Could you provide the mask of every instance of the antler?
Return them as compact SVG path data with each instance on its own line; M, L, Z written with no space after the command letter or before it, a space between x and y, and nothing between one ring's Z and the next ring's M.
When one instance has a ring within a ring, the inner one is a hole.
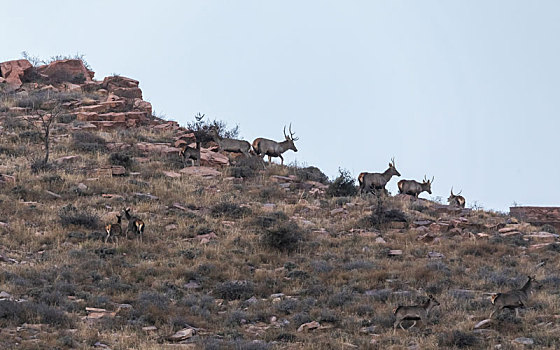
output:
M391 167L395 167L395 164L394 157L391 158L391 163L389 163L393 166Z
M293 137L295 133L294 134L291 130L291 124L290 122L289 129L290 136L286 135L285 130L285 125L283 131L285 138L289 140L296 141L300 138L298 137L295 138Z
M429 183L432 184L434 180L434 175L431 180L430 179Z
M453 187L452 185L451 192L451 196L455 196L453 193Z
M197 122L199 122L204 118L205 114L200 115L202 114L199 112L195 115L195 120L196 118Z

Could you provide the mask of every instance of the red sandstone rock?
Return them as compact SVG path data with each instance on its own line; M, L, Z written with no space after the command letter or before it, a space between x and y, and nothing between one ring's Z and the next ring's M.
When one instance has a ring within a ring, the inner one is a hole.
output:
M8 61L0 63L0 76L5 79L6 83L11 85L15 88L21 87L22 83L21 78L23 77L26 71L33 67L28 60L21 59L19 60Z
M107 76L109 77L105 77L103 81L102 86L109 91L110 91L115 88L121 87L122 88L134 88L139 86L139 81L129 78L121 76Z
M148 116L151 116L152 114L152 104L139 98L136 99L135 99L133 104L134 108L136 108L146 112Z
M211 151L207 149L202 148L201 151L201 164L204 165L229 165L229 161L228 157L219 153Z
M215 169L210 167L200 166L190 166L192 167L187 167L180 170L179 172L183 174L188 175L206 177L211 177L220 176L222 172L220 172Z
M56 81L67 81L82 80L88 82L92 80L94 72L87 70L82 61L78 59L69 59L65 60L61 60L52 62L46 65L40 66L36 68L37 73L47 76L50 79Z

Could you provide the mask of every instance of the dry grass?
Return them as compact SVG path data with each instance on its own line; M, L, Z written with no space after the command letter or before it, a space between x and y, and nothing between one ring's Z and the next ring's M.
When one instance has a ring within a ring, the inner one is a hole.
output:
M532 337L539 348L558 348L560 305L557 292L560 282L557 244L536 251L529 246L535 243L515 236L501 237L492 225L508 223L508 216L479 210L457 214L437 211L433 203L398 197L377 199L371 195L338 197L314 194L293 184L287 187L272 180L271 175L324 180L315 169L273 166L264 171L253 169L250 177L240 182L225 177L206 179L193 177L169 178L161 171L174 169L173 159L140 154L133 147L126 156L85 146L86 138L61 137L67 132L61 124L54 129L52 159L68 155L81 155L81 160L34 174L30 168L31 160L43 154L40 145L22 133L28 130L21 125L2 129L0 136L7 141L0 149L2 172L16 177L17 183L0 185L0 221L8 224L0 226L0 256L16 259L17 263L1 262L0 289L26 302L0 301L0 348L46 348L89 348L99 341L116 349L161 349L168 343L166 337L187 325L200 328L191 341L200 349L342 349L351 347L389 349L405 348L415 344L421 349L510 347L516 337ZM488 316L491 306L487 293L521 287L527 274L535 274L544 283L517 320L507 309L483 331L473 330L474 325ZM103 226L126 206L147 223L143 241L121 239L118 245L103 243ZM393 310L396 305L421 303L429 292L442 304L434 310L426 326L392 334ZM106 143L171 142L173 134L169 131L139 128L101 134ZM429 243L417 239L426 233L413 228L416 220L446 221L459 220L464 227L458 232L439 231ZM98 177L94 169L121 162L141 174L115 178ZM102 308L117 314L97 320L86 320L86 307ZM325 329L297 333L298 326L309 321L318 321ZM148 156L148 163L135 164L128 156ZM16 100L3 98L2 106L18 105ZM136 195L140 192L158 196L157 201ZM428 257L430 251L444 254L440 260ZM533 267L545 259L549 263L535 272ZM200 239L211 232L218 238L205 240ZM148 325L157 327L156 331L143 331ZM403 255L390 255L391 250L401 250ZM106 198L103 194L116 194L122 197ZM375 242L381 236L386 243ZM527 232L538 228L526 227Z

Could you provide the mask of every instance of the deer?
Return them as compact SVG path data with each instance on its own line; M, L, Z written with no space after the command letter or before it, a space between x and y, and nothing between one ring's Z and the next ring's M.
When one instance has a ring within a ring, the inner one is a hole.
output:
M395 166L394 158L392 158L388 168L385 172L381 173L373 173L363 172L359 174L358 179L360 190L360 194L371 189L375 190L380 189L385 190L385 187L392 177L393 176L402 176L397 170Z
M179 156L183 159L183 163L186 167L187 161L191 160L191 166L199 166L201 157L200 154L201 143L198 141L196 141L196 148L193 148L187 145L183 146L183 147L179 152Z
M421 192L425 191L432 195L431 189L431 185L433 182L434 178L431 180L427 180L425 175L423 182L421 183L414 180L402 180L398 182L399 193L411 195L417 198Z
M413 320L414 322L412 326L407 329L410 329L415 326L419 319L425 327L428 315L432 309L441 304L431 295L429 295L427 300L424 304L411 306L397 306L393 311L396 318L393 327L393 335L396 331L397 326L401 326L401 329L405 330L402 325L402 321L407 320Z
M136 216L134 216L130 215L130 208L125 208L124 210L125 216L128 221L128 224L126 234L126 238L128 238L128 233L131 232L137 235L141 241L144 230L145 226L145 224L141 219Z
M519 313L518 308L523 307L527 304L528 298L529 296L536 287L540 286L540 283L536 280L534 276L527 276L528 278L527 282L519 289L510 291L503 293L496 293L491 295L491 301L494 307L489 317L491 319L493 315L497 312L506 308L511 309L515 309L516 317L519 317Z
M118 245L118 238L122 233L121 221L122 215L116 215L117 219L117 223L115 224L107 224L105 227L107 234L104 241L107 243L110 237L113 243L116 238L116 242Z
M291 125L290 123L289 131L290 135L288 136L285 131L285 125L283 132L284 132L285 140L281 142L277 142L269 139L263 138L258 138L253 141L252 146L256 154L262 158L266 155L268 156L268 163L271 164L271 157L280 157L281 161L281 165L283 165L283 160L282 154L288 150L298 151L294 143L296 141L299 139L298 137L294 138L294 134L291 130Z
M213 139L218 145L220 151L225 151L230 152L241 153L247 157L249 157L249 152L251 148L251 144L247 141L228 138L223 138L219 135L217 130L213 127L209 132Z
M459 193L455 194L453 192L453 186L451 189L451 193L447 200L450 206L454 206L464 208L465 206L466 201L464 197L460 195L462 191L462 189Z

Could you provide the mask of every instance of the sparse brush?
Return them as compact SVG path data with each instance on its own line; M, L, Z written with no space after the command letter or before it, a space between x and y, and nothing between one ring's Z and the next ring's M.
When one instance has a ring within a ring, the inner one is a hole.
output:
M326 191L327 195L333 197L350 196L354 196L359 191L355 185L355 181L347 170L339 169L339 175L329 186Z
M295 250L304 238L304 234L298 225L292 221L283 222L273 227L264 230L261 234L261 240L264 245L274 249L290 252Z

